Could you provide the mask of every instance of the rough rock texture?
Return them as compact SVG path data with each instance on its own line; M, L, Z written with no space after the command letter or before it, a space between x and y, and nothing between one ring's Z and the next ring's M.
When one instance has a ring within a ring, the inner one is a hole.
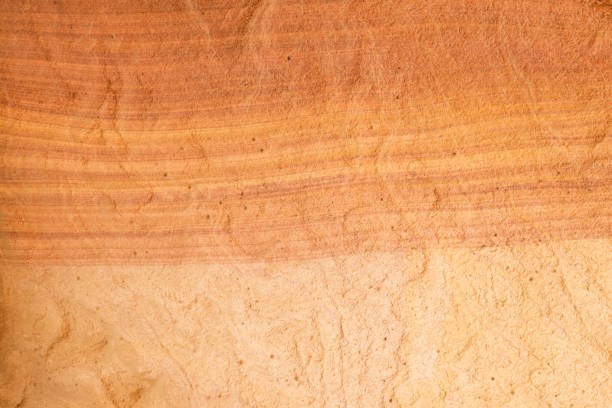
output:
M0 407L608 407L612 400L612 143L610 138L612 66L612 5L608 0L250 1L4 1L0 8Z

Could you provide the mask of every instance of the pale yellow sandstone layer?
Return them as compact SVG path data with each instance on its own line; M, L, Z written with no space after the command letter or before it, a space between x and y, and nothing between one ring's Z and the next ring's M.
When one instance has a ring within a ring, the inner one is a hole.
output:
M612 337L610 299L612 287L612 245L610 240L583 240L479 249L428 249L402 253L350 256L302 262L137 268L123 267L40 268L28 273L16 268L3 275L2 367L0 380L3 406L38 407L346 407L606 407L612 397L611 362Z

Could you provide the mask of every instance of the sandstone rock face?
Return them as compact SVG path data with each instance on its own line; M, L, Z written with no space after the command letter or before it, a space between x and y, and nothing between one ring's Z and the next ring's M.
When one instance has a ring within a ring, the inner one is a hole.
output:
M612 4L608 1L571 0L287 1L25 1L7 0L0 7L0 407L608 407L612 399L612 147L609 135L612 73Z

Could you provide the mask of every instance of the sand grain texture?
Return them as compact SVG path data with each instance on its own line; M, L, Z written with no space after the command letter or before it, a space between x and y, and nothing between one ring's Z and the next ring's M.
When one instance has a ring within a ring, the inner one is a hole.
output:
M612 5L608 0L506 1L275 1L7 1L0 6L0 407L607 407L612 402L612 147L610 138L612 71Z

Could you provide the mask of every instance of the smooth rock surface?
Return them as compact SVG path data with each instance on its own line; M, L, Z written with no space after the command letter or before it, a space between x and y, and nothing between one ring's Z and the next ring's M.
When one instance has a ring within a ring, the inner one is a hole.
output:
M607 407L612 399L612 148L610 136L612 65L612 5L608 0L506 1L275 1L27 1L7 0L0 7L0 407Z

